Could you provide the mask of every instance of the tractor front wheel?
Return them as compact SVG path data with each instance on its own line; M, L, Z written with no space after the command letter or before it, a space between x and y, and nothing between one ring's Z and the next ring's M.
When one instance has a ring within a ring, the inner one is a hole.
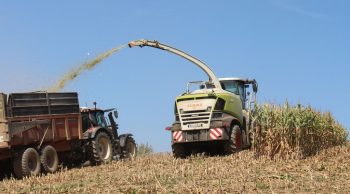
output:
M130 160L134 160L136 158L137 152L137 146L134 139L131 137L127 137L124 150L125 155L124 157Z

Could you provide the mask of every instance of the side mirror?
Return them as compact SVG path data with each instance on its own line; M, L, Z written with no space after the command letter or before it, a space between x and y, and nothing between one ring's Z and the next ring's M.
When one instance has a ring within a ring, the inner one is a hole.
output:
M257 84L253 84L253 89L254 93L257 93L258 89L258 88Z
M116 109L115 111L113 111L114 116L117 120L118 116L118 111Z

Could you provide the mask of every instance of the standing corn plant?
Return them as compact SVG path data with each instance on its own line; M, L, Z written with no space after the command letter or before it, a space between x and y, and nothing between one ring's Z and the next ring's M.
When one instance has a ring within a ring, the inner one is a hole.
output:
M267 156L272 159L279 158L285 159L290 158L302 158L313 155L324 149L339 145L343 145L346 141L348 133L346 129L337 122L329 112L322 112L314 110L309 106L305 107L299 104L295 106L292 106L287 102L281 106L272 104L256 105L256 106L252 114L255 121L255 131L254 135L253 148L257 156Z

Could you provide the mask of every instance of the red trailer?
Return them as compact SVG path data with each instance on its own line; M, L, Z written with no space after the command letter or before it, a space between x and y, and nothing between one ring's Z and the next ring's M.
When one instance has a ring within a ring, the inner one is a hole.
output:
M80 109L78 98L78 94L73 92L68 93L50 93L41 92L37 93L14 93L7 95L0 92L0 161L8 160L12 163L14 175L19 178L26 176L38 175L42 172L47 173L51 173L56 172L59 162L66 162L71 165L80 164L88 160L93 164L98 164L112 160L113 158L134 157L136 152L136 146L131 134L118 135L117 131L118 127L113 118L112 111L115 109L110 109L105 111L97 108L88 108ZM104 112L109 112L107 119L104 115Z

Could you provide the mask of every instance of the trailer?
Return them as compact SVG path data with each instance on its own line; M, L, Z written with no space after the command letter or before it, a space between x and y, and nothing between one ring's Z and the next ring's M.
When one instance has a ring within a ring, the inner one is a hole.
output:
M113 117L117 118L118 115L115 109L102 110L95 107L91 108L79 108L78 94L74 92L56 93L38 92L36 93L14 93L7 95L0 92L0 161L10 161L13 168L14 175L19 178L30 176L35 176L41 173L52 173L56 172L60 163L64 163L71 166L78 165L88 161L94 165L105 163L113 159L132 158L136 156L136 144L131 134L118 135L118 126ZM108 118L104 115L108 113Z

